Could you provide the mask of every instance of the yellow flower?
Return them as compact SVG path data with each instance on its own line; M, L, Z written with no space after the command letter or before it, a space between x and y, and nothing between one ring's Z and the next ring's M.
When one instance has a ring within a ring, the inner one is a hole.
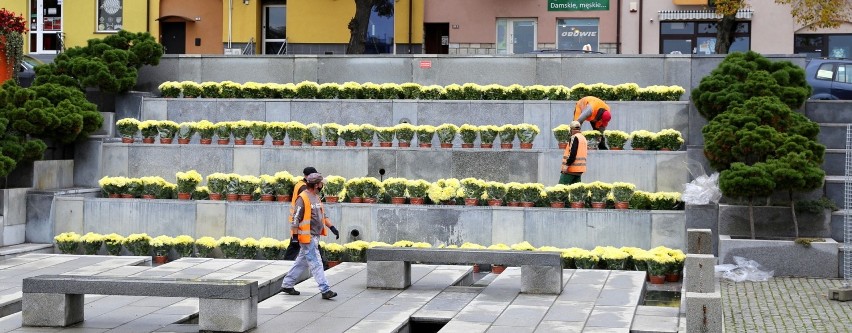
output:
M536 249L535 247L525 240L524 242L518 243L511 245L511 249L513 250L520 251L535 251Z
M501 243L496 243L498 244L493 244L487 247L487 249L492 250L511 250L511 248L505 244Z
M194 243L195 241L191 236L185 235L179 235L173 239L173 244L178 245L189 245Z
M209 248L213 248L217 246L217 242L214 238L207 236L199 238L195 242L195 244L201 246Z
M57 242L76 242L80 241L81 236L78 234L74 232L66 232L58 235L53 238Z
M486 249L486 247L482 245L474 243L468 242L466 242L459 246L459 248L464 249Z

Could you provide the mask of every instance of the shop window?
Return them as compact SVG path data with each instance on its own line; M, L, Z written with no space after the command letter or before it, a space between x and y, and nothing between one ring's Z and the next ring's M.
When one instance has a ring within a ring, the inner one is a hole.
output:
M794 53L799 54L803 54L810 58L824 57L839 58L852 58L852 34L796 34L794 37Z
M592 51L599 51L599 19L557 19L557 48L563 50L583 50L585 45L589 45Z
M97 32L117 32L123 28L123 0L98 0L97 15Z
M379 15L376 8L374 7L371 13L366 37L365 50L364 54L383 54L394 53L394 19L393 14L389 17Z
M660 24L660 54L715 54L717 27L717 22L696 21L692 22L688 21L667 21ZM729 52L746 51L750 50L750 22L738 22L734 40L729 48Z

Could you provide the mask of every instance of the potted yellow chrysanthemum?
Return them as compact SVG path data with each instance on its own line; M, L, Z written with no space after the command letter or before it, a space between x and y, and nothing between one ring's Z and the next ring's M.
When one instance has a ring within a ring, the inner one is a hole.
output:
M196 187L202 180L202 176L195 170L191 170L187 172L178 172L176 176L178 188L178 200L189 200L193 191L194 191Z

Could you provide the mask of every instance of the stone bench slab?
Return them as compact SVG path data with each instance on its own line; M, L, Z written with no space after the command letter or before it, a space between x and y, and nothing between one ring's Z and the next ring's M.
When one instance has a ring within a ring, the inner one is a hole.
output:
M258 295L257 281L239 280L218 280L196 279L125 277L95 276L44 275L24 279L22 293L91 294L172 297L187 297L211 299L247 299Z
M500 265L520 266L524 265L547 266L562 266L562 261L560 253L556 252L524 251L469 250L465 249L440 249L406 248L372 248L367 250L366 257L368 261L411 261L423 263L452 263L461 264L488 263Z

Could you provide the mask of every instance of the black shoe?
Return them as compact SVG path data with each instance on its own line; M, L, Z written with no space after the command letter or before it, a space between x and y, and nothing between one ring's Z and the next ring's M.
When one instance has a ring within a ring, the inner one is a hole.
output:
M300 295L300 292L291 287L292 288L282 288L281 292L285 293L289 295Z
M320 294L322 295L322 299L330 299L338 295L337 294L337 293L330 290Z

